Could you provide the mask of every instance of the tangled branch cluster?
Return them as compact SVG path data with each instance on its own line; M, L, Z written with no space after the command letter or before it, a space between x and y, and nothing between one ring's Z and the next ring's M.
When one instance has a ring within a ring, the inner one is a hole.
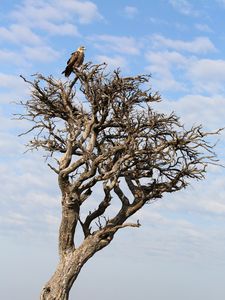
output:
M125 221L145 204L152 200L162 197L163 193L177 191L187 186L189 178L203 179L206 167L210 163L216 163L216 157L211 144L207 141L207 137L212 134L218 134L220 130L212 133L204 132L201 126L194 126L187 130L181 125L177 116L173 113L166 115L153 110L152 103L161 101L159 94L145 88L150 80L149 76L143 75L132 77L122 77L118 70L106 75L105 64L95 65L88 63L75 70L75 79L70 82L63 82L52 77L45 77L39 74L35 75L34 82L23 79L31 85L32 89L31 99L22 104L27 112L18 118L32 121L33 127L26 132L34 132L34 138L30 142L28 146L32 149L42 148L52 155L56 153L61 153L61 157L57 162L57 166L50 166L58 175L63 197L63 205L70 207L80 207L88 199L97 183L101 183L104 196L99 202L98 207L83 220L79 219L86 237L91 234L91 223L104 215L107 208L112 204L113 191L121 202L121 207L114 217L106 221L105 227L110 228L114 232L118 229L127 225ZM84 99L83 104L79 104L76 100L77 93L82 93ZM127 188L132 193L132 199L128 199L126 192Z

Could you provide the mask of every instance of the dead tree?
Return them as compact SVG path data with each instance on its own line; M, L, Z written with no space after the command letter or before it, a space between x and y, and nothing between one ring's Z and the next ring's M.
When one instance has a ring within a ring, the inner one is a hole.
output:
M32 139L27 146L31 149L45 149L50 156L55 157L56 165L49 164L50 168L57 174L62 197L61 203L62 209L62 217L59 232L59 262L55 272L42 289L40 300L65 300L69 298L69 292L83 265L98 251L110 244L118 230L128 226L139 227L139 221L132 223L127 220L146 204L160 198L166 193L178 191L186 187L191 179L203 179L208 164L216 163L216 156L213 150L214 146L207 139L208 135L217 134L221 131L211 132L205 132L201 126L195 126L185 129L175 114L166 115L153 110L153 104L161 100L159 93L153 93L149 87L150 76L123 77L118 70L111 73L106 73L105 64L97 65L88 63L75 70L75 78L71 81L64 82L38 74L30 81L22 77L31 87L31 93L29 101L21 102L25 110L18 118L32 121L32 126L26 133L32 134ZM95 210L89 211L84 218L82 213L83 205L87 200L97 204ZM74 240L75 232L81 226L83 234L83 242L77 246ZM96 185L102 189L102 197L98 199L93 199L92 193ZM115 203L120 203L118 210L112 217L108 217L108 212ZM78 91L81 96L80 103L77 99Z

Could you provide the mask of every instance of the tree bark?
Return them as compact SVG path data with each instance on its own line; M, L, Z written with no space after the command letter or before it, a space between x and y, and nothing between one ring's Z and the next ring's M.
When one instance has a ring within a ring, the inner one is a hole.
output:
M69 292L72 285L72 284L76 278L79 273L78 263L74 262L74 260L69 257L69 255L63 259L61 259L55 272L52 277L46 284L42 290L40 300L68 300L69 298Z
M79 212L80 208L79 207L76 203L70 206L63 205L62 210L62 218L59 233L59 252L60 256L62 256L71 251L75 249L74 238L75 231L77 224L79 216Z
M49 281L44 286L41 293L40 300L68 300L70 290L80 271L83 266L95 253L103 248L108 245L111 241L113 237L112 235L109 235L103 230L95 233L87 237L83 242L80 247L76 249L72 249L65 252L61 254L59 263L55 272Z

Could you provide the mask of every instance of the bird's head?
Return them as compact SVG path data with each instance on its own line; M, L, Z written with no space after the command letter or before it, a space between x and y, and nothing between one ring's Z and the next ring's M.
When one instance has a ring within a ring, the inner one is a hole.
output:
M83 51L87 49L83 46L81 46L78 48L78 52L79 51L85 52Z

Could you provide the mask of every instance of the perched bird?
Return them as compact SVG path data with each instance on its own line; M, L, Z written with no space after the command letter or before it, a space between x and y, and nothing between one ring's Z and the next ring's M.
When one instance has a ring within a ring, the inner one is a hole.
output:
M84 46L80 46L76 51L72 53L70 58L67 62L67 65L65 69L62 73L63 75L64 73L66 77L69 77L72 72L73 72L74 68L77 68L82 65L82 64L84 60L84 52L85 48Z

